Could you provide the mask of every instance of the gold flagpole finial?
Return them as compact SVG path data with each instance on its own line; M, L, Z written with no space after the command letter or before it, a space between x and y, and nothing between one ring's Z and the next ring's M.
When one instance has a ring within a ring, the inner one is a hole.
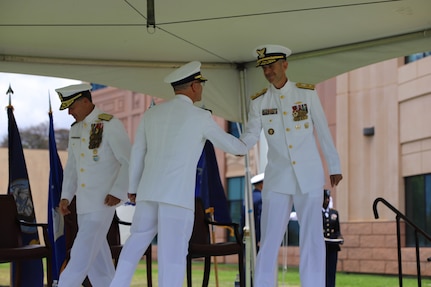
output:
M11 87L11 84L9 84L9 87L6 93L9 97L9 106L7 107L12 107L11 102L11 95L14 93Z
M50 91L48 90L49 105L49 114L52 114L52 108L50 95Z

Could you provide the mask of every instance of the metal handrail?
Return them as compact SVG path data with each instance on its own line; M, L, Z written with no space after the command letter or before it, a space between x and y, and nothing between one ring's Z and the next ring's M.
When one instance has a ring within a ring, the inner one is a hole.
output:
M402 275L401 240L400 223L400 219L403 219L408 225L414 229L415 238L416 258L417 273L418 283L418 287L421 287L421 274L419 256L419 245L418 234L420 234L424 237L431 242L431 237L424 231L415 224L408 218L386 200L380 197L375 199L373 206L374 215L375 219L379 218L377 207L378 202L382 202L384 204L396 214L397 230L398 268L399 286L402 287Z

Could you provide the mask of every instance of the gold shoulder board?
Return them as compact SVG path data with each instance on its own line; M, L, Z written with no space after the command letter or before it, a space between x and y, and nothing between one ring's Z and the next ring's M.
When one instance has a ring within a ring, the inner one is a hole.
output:
M98 118L101 120L108 121L110 121L113 117L113 115L108 114L104 113L103 114L99 114Z
M296 83L296 87L303 89L315 90L313 89L315 89L315 85L311 84L303 83Z
M251 100L254 100L266 93L267 89L266 87L265 89L264 89L261 91L252 96L251 95Z

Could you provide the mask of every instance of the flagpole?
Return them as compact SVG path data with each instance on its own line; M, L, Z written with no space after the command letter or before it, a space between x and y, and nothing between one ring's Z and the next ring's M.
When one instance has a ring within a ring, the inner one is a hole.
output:
M8 194L13 194L17 205L18 213L18 220L23 219L30 222L35 223L36 219L28 174L21 139L16 121L13 112L13 107L11 101L11 97L13 93L10 83L6 93L9 97L9 105L7 106L8 124L8 142L9 164L9 173ZM21 284L22 287L42 287L44 280L44 272L42 259L31 259L21 262L18 267L17 263L11 264L11 271L12 277L11 286L15 286L15 275L20 276ZM26 228L22 235L22 243L25 245L31 245L39 242L39 239L37 227ZM52 283L48 282L49 286Z
M249 153L244 156L245 170L245 188L244 192L245 206L245 214L246 224L244 228L244 234L245 252L246 250L245 259L246 257L245 266L246 271L245 286L247 287L251 287L254 274L254 269L256 258L256 242L255 231L254 216L252 190L250 179L251 179L250 162ZM244 66L239 66L238 68L240 76L241 100L242 114L242 118L244 129L247 124L246 97L246 70ZM240 134L242 132L239 130Z

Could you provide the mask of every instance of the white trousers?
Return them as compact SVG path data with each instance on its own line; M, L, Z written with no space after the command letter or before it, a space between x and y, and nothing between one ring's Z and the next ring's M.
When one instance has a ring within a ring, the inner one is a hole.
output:
M84 280L87 274L93 287L105 287L109 285L114 275L115 270L109 245L106 238L109 229L116 209L113 207L104 210L91 213L82 214L78 214L78 232L71 249L70 260L60 276L59 281L59 287L81 287Z
M114 278L110 286L113 287L123 287L130 286L135 270L139 261L157 233L158 257L158 287L181 287L185 278L186 262L186 257L188 253L188 244L192 233L194 221L194 214L192 210L172 205L154 202L141 201L137 202L131 228L131 234L124 245L119 260Z
M263 195L263 202L261 220L261 240L256 262L254 287L275 287L275 273L276 275L279 248L288 224L292 205L294 205L300 227L300 264L299 268L301 284L302 287L325 287L325 247L322 229L322 219L321 211L323 200L323 191L320 190L312 193L289 195L269 191Z

